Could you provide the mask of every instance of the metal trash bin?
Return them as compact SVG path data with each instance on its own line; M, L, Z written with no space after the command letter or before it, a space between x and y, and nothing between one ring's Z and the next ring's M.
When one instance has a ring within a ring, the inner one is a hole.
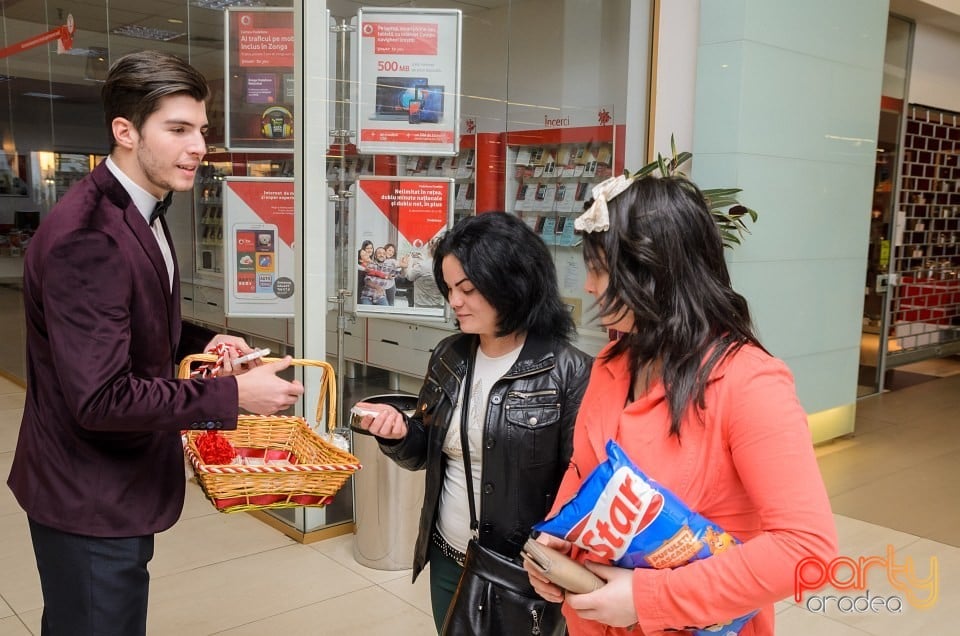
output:
M366 431L350 424L353 431L353 452L361 462L363 469L354 474L354 517L355 521L354 558L358 563L371 568L383 570L399 570L412 568L414 545L417 537L419 518L424 496L424 473L420 471L409 471L398 466L380 451L376 438ZM359 401L388 404L411 414L416 408L417 396L408 394L383 394L363 398Z

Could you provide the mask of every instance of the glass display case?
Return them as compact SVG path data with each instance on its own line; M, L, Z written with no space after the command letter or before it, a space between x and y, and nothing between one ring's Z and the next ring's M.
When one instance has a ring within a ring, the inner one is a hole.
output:
M194 191L195 199L195 222L196 270L198 274L222 277L223 267L223 214L222 195L223 179L231 174L231 166L229 162L207 162L199 168Z
M505 176L503 209L517 215L541 237L553 253L562 295L582 335L602 340L606 333L584 315L594 300L584 291L585 271L580 250L581 236L574 228L574 220L581 214L594 186L613 175L623 172L622 152L615 142L622 127L610 124L597 126L578 126L509 132L504 135L505 157Z

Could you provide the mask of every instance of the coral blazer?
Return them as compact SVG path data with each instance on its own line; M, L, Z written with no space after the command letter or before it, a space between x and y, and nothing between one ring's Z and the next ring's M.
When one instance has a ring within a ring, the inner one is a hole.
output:
M575 428L572 464L564 476L553 513L575 494L582 480L606 457L605 442L614 438L643 473L669 489L693 510L701 514L744 543L702 560L675 569L635 569L633 575L634 604L640 622L632 632L581 618L568 606L563 607L571 636L663 634L664 631L718 624L759 609L761 612L744 627L739 636L773 636L774 602L790 596L799 559L812 555L828 561L837 555L837 537L829 500L815 459L805 413L797 398L791 373L783 362L752 346L746 346L715 368L705 393L706 409L701 420L689 413L681 424L681 439L669 435L669 412L662 382L652 387L648 394L626 405L631 375L623 356L613 360L604 360L605 349L596 359ZM672 636L689 632L667 631Z

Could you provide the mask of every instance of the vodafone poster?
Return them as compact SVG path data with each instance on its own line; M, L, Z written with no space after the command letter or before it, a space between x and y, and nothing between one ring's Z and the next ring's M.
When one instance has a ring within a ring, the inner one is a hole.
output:
M263 178L229 177L225 180L223 196L224 213L225 285L225 314L229 317L294 317L295 280L294 275L294 180L287 178Z
M295 111L295 88L294 66L295 58L294 13L292 9L269 7L230 8L226 13L226 27L225 74L226 79L225 104L226 119L225 144L230 151L294 151Z
M461 11L457 10L403 9L362 9L358 13L359 48L358 81L357 147L361 153L455 155L458 149L459 125Z
M351 233L355 242L357 272L353 297L356 301L355 312L359 315L391 315L445 318L446 305L438 292L433 275L433 248L435 241L451 226L453 214L453 180L440 178L361 177L357 179L355 227Z

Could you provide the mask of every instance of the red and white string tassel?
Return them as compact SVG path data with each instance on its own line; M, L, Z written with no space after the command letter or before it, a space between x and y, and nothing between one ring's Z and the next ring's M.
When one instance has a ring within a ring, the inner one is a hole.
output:
M190 375L191 379L196 378L209 378L216 377L222 368L225 356L232 354L233 347L224 343L219 343L210 353L215 353L219 358L214 362L207 363L200 365L195 369L191 371Z

